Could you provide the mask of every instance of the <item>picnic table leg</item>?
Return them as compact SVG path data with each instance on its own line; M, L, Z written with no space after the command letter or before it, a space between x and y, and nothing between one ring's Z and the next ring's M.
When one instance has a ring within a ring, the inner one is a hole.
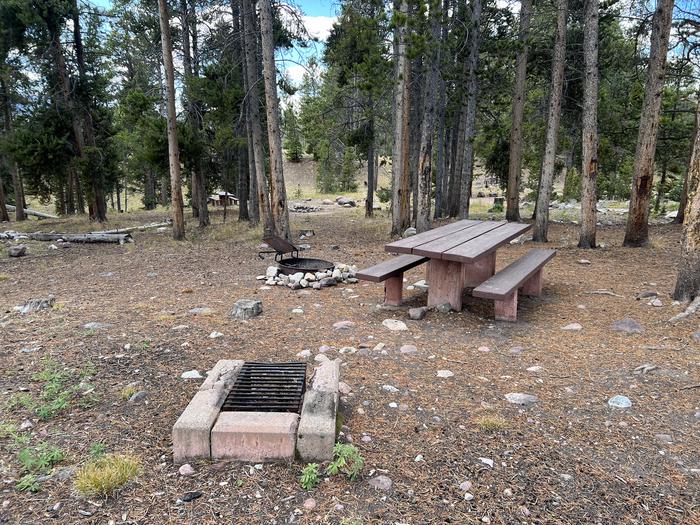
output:
M515 322L517 319L518 290L514 290L511 294L502 301L498 300L494 300L495 320Z
M542 273L543 269L539 269L536 273L531 276L523 285L522 290L525 295L538 297L541 295L542 285Z
M462 272L463 286L466 287L473 288L478 286L495 274L496 252L493 252L470 263L462 263Z
M461 263L457 262L437 259L429 259L427 274L429 278L428 299L428 306L436 306L442 304L449 303L454 311L461 311L462 305L462 295L463 289Z
M399 274L399 275L388 278L385 282L385 304L395 306L400 306L402 302L403 278L403 273Z

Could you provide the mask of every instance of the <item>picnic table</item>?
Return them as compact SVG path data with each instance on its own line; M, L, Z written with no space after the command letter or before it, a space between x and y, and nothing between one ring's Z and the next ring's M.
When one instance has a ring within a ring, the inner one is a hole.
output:
M385 245L385 252L408 254L429 259L425 277L429 284L428 293L428 307L449 303L454 310L460 311L462 307L462 295L465 288L475 288L491 278L495 274L497 249L529 230L532 225L502 221L462 220L409 237Z

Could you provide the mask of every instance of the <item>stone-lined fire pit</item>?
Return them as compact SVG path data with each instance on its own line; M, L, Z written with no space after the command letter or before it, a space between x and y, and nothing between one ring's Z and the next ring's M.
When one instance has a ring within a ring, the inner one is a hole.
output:
M354 265L349 265L341 263L333 263L332 268L327 270L314 272L310 271L287 274L282 271L276 266L269 266L265 275L260 275L256 277L257 280L264 281L266 286L286 286L295 290L305 288L310 288L319 289L342 284L354 284L359 281L355 276L357 269Z
M249 462L282 461L293 461L296 452L304 461L324 461L332 459L336 435L336 421L339 399L340 360L324 361L316 368L304 394L300 413L292 412L222 411L222 405L233 388L245 363L240 360L219 360L172 428L174 463L181 464L193 459L234 460Z

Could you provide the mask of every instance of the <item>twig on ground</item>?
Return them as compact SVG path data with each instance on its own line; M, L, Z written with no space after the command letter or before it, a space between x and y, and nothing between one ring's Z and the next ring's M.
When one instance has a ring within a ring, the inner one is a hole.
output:
M585 292L585 294L594 295L606 295L620 298L624 298L624 296L615 293L607 290L592 290L594 291L589 291Z
M700 388L700 383L698 384L690 385L683 387L679 388L679 391L692 389L699 388Z

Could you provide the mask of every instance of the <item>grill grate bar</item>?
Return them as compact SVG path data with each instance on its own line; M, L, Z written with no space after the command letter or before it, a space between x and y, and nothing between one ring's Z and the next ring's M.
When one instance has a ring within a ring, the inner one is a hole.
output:
M289 412L299 413L306 386L306 363L301 362L281 363L266 363L246 362L241 369L233 387L227 396L221 409L223 411Z

